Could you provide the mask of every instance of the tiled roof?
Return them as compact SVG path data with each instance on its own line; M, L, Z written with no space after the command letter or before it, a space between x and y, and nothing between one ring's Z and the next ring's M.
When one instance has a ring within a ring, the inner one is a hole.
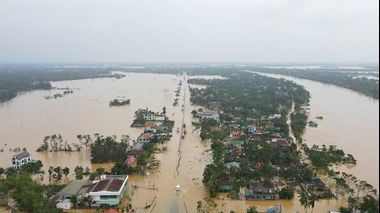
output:
M22 159L30 156L30 154L28 152L24 151L22 152L17 154L13 156L14 158L18 159Z
M101 180L93 184L92 187L90 187L88 192L92 192L107 191L111 191L115 192L119 191L122 186L124 182L124 180L122 179L111 178L108 178Z

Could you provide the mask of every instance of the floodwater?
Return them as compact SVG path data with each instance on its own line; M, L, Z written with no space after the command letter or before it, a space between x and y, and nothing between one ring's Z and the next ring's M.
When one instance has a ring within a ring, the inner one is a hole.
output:
M210 147L209 141L201 141L198 130L193 132L191 111L200 107L190 105L188 85L184 82L179 100L179 107L172 106L179 80L184 76L149 74L141 74L129 73L125 78L117 80L113 79L101 79L54 82L54 87L69 87L74 89L74 93L57 99L45 100L43 96L52 95L58 91L36 91L23 94L6 103L0 104L0 148L5 149L0 154L0 167L9 167L13 153L8 148L25 147L32 154L32 158L42 160L46 172L49 166L68 166L72 172L76 165L80 165L94 169L100 166L111 168L111 164L99 165L91 165L90 160L90 155L88 151L68 153L38 153L34 151L39 147L44 136L58 133L69 142L77 142L76 135L81 134L90 134L117 135L128 134L133 140L141 133L142 129L130 127L135 110L147 107L155 111L161 111L163 106L167 106L167 111L170 119L175 120L175 125L172 139L168 142L166 151L156 154L156 158L160 161L160 168L145 176L135 175L130 176L128 194L125 201L130 201L137 212L196 212L196 202L202 199L208 195L207 190L202 183L203 168L211 161L210 153L206 152ZM318 94L319 88L307 88L313 95L311 102L313 116L318 115L324 116L324 120L319 122L319 128L313 129L308 128L305 136L309 143L317 143L336 144L341 148L357 157L358 165L355 170L362 166L363 159L366 155L360 157L360 147L365 147L368 142L377 143L366 152L372 155L374 163L368 165L368 170L361 174L372 183L371 178L366 178L365 175L374 176L373 180L378 180L376 162L378 167L378 138L374 137L378 130L378 123L372 125L370 117L367 124L359 123L363 128L355 129L354 123L343 121L340 127L347 136L341 136L342 132L334 129L333 123L340 113L334 111L339 106L331 106L331 111L325 111L330 104L327 100L319 98L316 104L314 99ZM220 194L216 200L227 211L245 212L248 207L253 205L264 211L268 206L281 205L284 212L304 212L297 199L289 201L232 201L226 198L226 194ZM346 90L317 83L309 82L324 88L321 95L340 93L345 93L332 99L349 99L358 96L355 103L361 105L366 110L365 106L372 109L376 102ZM315 212L326 212L330 210L336 210L345 202L332 200L324 200L316 203ZM109 100L122 95L131 100L131 104L125 107L108 107ZM351 119L358 119L360 110L355 112L356 107L349 103L345 110L353 115L345 115ZM175 130L182 126L183 121L186 125L187 134L182 141ZM355 134L364 133L368 133L366 137L362 136L365 140L353 140ZM354 150L346 150L343 142L350 143ZM181 191L176 193L175 186L181 185ZM378 112L374 112L372 119L378 119ZM76 210L72 212L93 212L90 210ZM149 209L144 209L147 205L151 205ZM346 137L353 138L348 141ZM72 173L68 178L73 178Z
M374 99L363 95L357 92L347 89L314 81L279 75L265 74L270 77L283 78L304 86L311 94L310 105L310 119L319 123L317 128L307 127L304 135L305 143L311 145L315 144L320 145L334 145L348 153L352 154L357 160L357 165L351 168L343 168L346 172L351 173L359 178L367 181L378 189L379 187L379 100ZM317 116L323 116L323 120L316 119Z

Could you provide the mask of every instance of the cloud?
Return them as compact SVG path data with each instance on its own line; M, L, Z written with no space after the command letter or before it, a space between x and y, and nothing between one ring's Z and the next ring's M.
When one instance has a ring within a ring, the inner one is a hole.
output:
M0 61L31 62L172 62L297 62L301 63L312 62L378 62L379 53L379 2L375 0L257 0L116 0L109 1L91 0L67 0L63 1L39 0L20 1L16 0L3 0L0 9Z

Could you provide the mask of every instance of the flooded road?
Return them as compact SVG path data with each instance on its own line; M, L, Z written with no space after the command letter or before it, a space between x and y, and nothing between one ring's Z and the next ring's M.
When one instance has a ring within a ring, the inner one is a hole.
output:
M183 76L129 73L125 78L117 80L113 79L102 79L53 82L56 87L69 87L74 89L74 93L58 99L44 100L43 96L52 95L58 91L36 91L19 95L11 101L0 105L0 148L5 151L0 153L0 167L10 167L12 153L9 148L24 147L32 154L32 158L43 161L45 171L51 166L69 167L71 171L69 177L73 178L73 170L77 164L94 169L100 166L110 168L113 164L101 165L91 165L89 151L66 153L39 153L35 152L42 142L43 136L60 133L67 142L77 142L76 135L99 133L105 135L130 135L131 139L136 139L143 129L130 127L135 111L139 108L148 108L154 111L161 111L163 106L167 106L168 118L175 121L172 138L166 145L166 151L155 155L160 162L160 168L145 176L135 175L130 176L128 194L124 202L130 201L137 212L196 212L196 202L209 195L202 183L203 168L211 161L210 153L205 152L211 147L209 143L200 139L198 130L193 132L191 111L200 107L191 105L187 82L183 84L177 108L173 106L174 92ZM311 106L311 118L320 115L324 117L317 128L307 128L305 136L309 144L334 144L357 157L358 165L352 170L357 175L369 181L377 187L378 177L378 102L347 90L310 81L295 79L299 83L312 93ZM297 197L289 201L233 201L228 199L226 194L220 194L216 200L218 204L223 204L225 211L234 210L242 213L250 206L256 206L263 212L268 206L281 205L284 212L303 212ZM345 201L323 200L316 203L315 212L325 212L338 209ZM109 100L120 96L131 99L131 104L125 107L108 107ZM182 126L183 121L186 125L186 134L182 142L176 130ZM95 212L95 210L75 210L74 212ZM181 191L176 193L176 185L181 185ZM150 208L144 209L149 204ZM181 111L184 104L184 112Z

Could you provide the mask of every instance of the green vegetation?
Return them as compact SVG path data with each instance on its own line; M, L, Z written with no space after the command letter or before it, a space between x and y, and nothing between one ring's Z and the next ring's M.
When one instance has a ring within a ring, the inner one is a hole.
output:
M81 151L82 148L80 144L76 143L68 144L68 142L64 140L62 136L59 134L54 134L50 136L45 136L41 145L36 151L39 152L49 151L50 152L66 152Z
M25 212L29 212L44 213L48 212L50 213L61 212L61 210L56 209L53 203L50 202L48 198L55 193L60 190L63 186L51 185L40 185L33 182L29 174L25 173L14 175L8 175L6 179L0 181L0 194L4 196L4 198L10 197L14 199L17 203L17 207L20 211Z
M290 200L294 198L294 189L288 186L283 188L279 191L280 200L281 199L285 199Z
M301 138L304 132L305 128L307 124L307 116L305 112L294 112L296 113L292 113L290 117L291 117L291 126L294 136L298 141L302 141L302 138Z
M284 75L317 81L324 83L336 85L342 87L353 90L368 96L378 99L379 97L379 81L374 79L370 79L357 77L361 73L355 72L348 72L350 73L344 72L335 71L317 70L309 70L287 69L271 69L257 68L254 70L261 72L265 72Z
M122 106L129 105L130 103L130 99L124 100L114 99L110 101L109 106Z
M306 146L304 148L305 153L308 157L312 164L317 170L325 172L328 172L330 167L334 165L349 164L355 165L356 161L354 157L350 154L346 155L344 151L340 149L337 149L336 146L331 145L327 148L324 144L322 147L316 146L318 145L314 145L310 148Z
M91 158L91 162L94 163L118 162L120 159L124 159L126 150L128 147L128 143L124 141L116 141L116 137L106 137L100 136L98 137L97 137L93 144L90 145Z
M118 162L112 167L111 172L112 174L119 175L128 175L132 173L133 171L134 170L123 162Z

